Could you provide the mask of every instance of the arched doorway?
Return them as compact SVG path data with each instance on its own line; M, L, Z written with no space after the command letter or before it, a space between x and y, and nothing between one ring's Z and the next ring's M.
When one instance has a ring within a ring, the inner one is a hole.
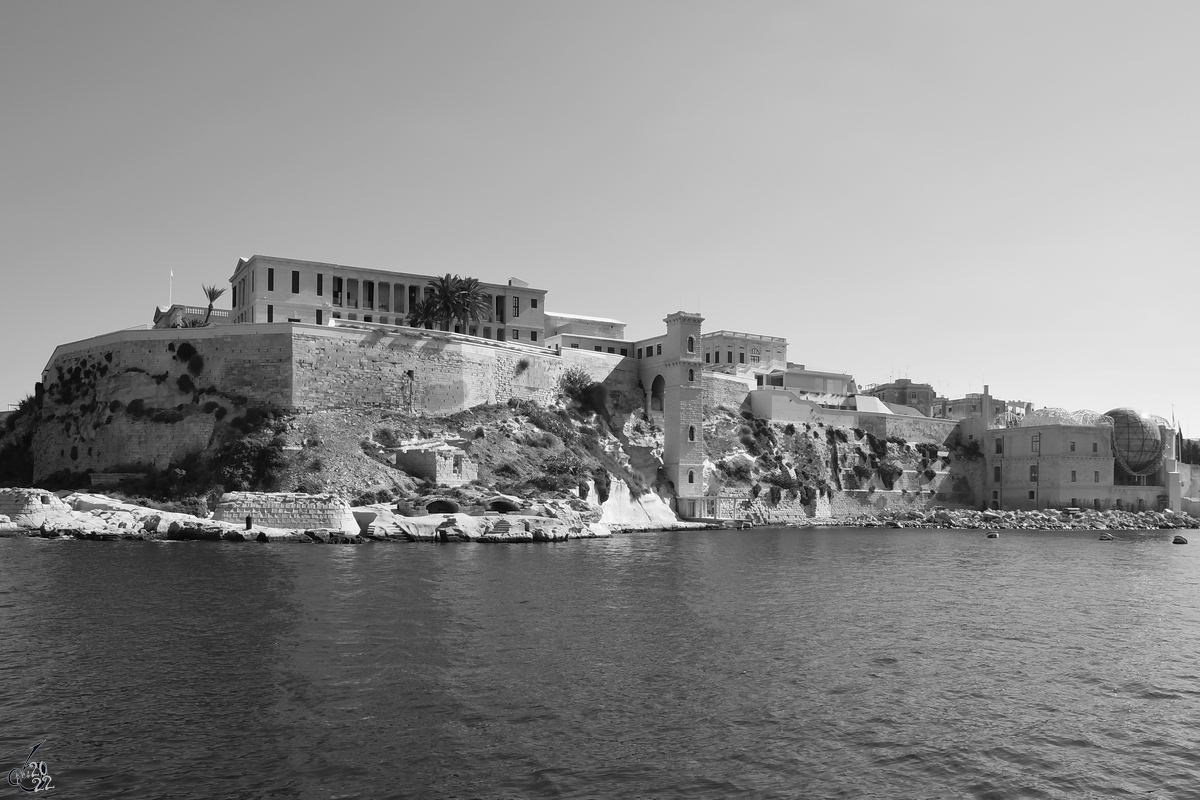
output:
M660 412L664 411L665 381L661 375L657 375L652 383L651 391L650 410Z

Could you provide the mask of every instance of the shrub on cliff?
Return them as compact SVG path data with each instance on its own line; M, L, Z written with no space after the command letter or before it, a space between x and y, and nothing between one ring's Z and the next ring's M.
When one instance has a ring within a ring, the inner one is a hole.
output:
M889 490L893 489L895 480L899 478L903 473L903 468L898 464L890 460L880 463L878 470L879 477L885 488Z
M13 441L6 441L0 449L0 484L6 484L16 486L32 486L33 462L31 448L34 431L30 430Z

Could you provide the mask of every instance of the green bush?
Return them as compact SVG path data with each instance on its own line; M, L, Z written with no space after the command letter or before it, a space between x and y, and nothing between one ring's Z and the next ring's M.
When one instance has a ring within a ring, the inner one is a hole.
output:
M879 465L878 472L881 481L886 489L890 490L894 487L894 483L903 473L903 468L894 462L890 461L884 461Z
M187 374L181 374L177 380L176 383L179 390L184 393L190 394L196 389L191 377Z
M187 342L184 342L176 347L174 358L181 362L188 362L191 358L197 352L194 346Z
M198 377L203 371L205 363L203 357L197 353L191 356L187 361L187 370L193 375Z

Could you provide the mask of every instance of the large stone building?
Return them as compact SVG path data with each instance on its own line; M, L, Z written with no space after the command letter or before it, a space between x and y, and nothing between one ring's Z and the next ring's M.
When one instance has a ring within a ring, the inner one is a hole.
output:
M878 398L886 403L909 407L918 411L925 416L933 416L933 412L936 393L930 384L920 383L913 383L909 378L899 378L893 382L868 387L864 390L865 394Z
M239 261L230 282L232 286L232 308L229 321L233 323L295 322L324 325L333 320L381 324L403 325L414 304L433 293L430 283L434 276L257 255ZM488 315L478 322L469 321L467 331L454 322L453 331L486 339L539 344L544 338L546 323L544 315L546 290L534 288L519 279L510 278L507 284L482 283L488 294Z

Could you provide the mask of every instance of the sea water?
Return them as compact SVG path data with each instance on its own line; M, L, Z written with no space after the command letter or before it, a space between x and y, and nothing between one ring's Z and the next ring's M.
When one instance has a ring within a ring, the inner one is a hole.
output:
M0 540L0 772L21 768L35 743L55 793L65 797L395 798L1200 797L1200 547L1171 545L1169 532L1125 533L1108 543L1087 532L1004 532L993 541L977 530L751 530L636 534L554 544L378 544L355 546Z

